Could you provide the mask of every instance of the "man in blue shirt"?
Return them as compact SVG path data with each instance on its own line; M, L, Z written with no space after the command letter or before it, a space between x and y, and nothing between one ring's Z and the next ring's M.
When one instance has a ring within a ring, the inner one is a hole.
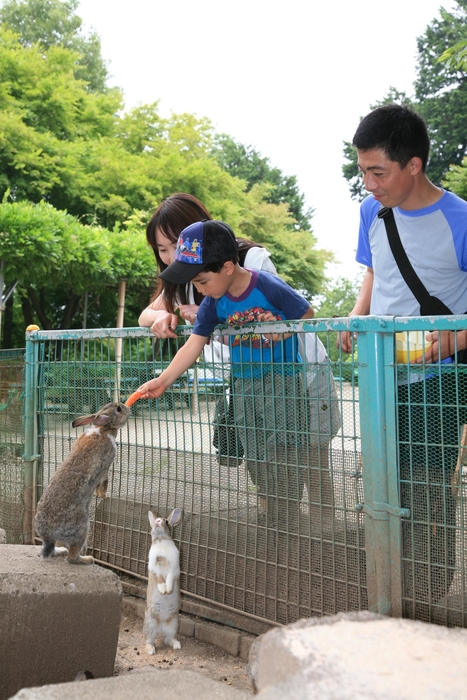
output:
M416 273L430 294L438 298L456 315L467 311L467 202L433 184L425 174L430 144L426 126L421 117L406 106L393 104L376 108L362 120L354 136L353 143L357 150L359 168L366 188L371 194L362 202L358 245L356 259L367 268L355 306L350 315L374 314L412 316L420 316L420 305L404 280L390 248L384 222L377 214L381 207L391 207L403 247ZM401 380L398 387L398 439L402 505L411 511L411 520L402 522L405 615L430 620L433 616L431 607L446 594L454 576L456 528L456 502L451 483L458 455L460 424L467 422L467 388L463 373L458 374L450 368L451 356L467 347L467 332L433 331L425 337L431 344L424 356L414 361L425 366L437 362L437 368L412 372L414 381ZM344 351L350 352L352 347L351 333L342 333L341 343Z

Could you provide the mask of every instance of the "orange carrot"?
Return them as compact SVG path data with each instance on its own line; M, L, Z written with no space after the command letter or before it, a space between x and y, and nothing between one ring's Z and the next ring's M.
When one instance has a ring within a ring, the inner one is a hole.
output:
M141 398L142 394L140 391L135 391L135 392L131 394L125 402L125 405L130 406L132 406L135 402Z

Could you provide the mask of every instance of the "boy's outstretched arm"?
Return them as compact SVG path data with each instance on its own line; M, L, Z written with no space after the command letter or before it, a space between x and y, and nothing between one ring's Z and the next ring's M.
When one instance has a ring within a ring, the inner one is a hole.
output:
M208 339L207 337L191 334L186 343L176 354L174 358L167 368L156 378L149 381L139 387L137 391L141 394L141 398L145 399L157 398L187 370L191 367L200 355Z

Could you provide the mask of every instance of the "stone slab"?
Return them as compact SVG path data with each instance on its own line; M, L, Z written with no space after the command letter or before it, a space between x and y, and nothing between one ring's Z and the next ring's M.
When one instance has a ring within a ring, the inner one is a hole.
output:
M209 643L222 649L233 656L237 656L239 652L241 635L236 631L221 627L217 625L200 622L197 622L195 626L194 635L196 640Z
M341 614L331 617L311 618L268 632L261 638L258 654L258 664L255 682L260 700L277 700L285 697L289 700L397 700L461 700L467 697L467 629L448 628L416 621L386 617L367 612Z
M0 545L0 617L1 623L0 646L0 700L5 700L24 687L72 681L79 672L90 672L96 678L111 676L113 672L118 640L122 591L119 579L115 573L96 565L71 565L62 556L45 561L39 557L41 546L13 545Z
M240 641L240 646L239 655L242 660L248 661L251 648L254 641L255 641L256 637L242 635Z
M142 700L180 700L186 697L207 700L244 700L251 699L251 695L220 682L205 677L190 671L178 670L154 669L150 672L137 673L105 679L91 680L80 682L45 686L38 688L23 689L14 696L14 700L83 700L128 700L133 697Z

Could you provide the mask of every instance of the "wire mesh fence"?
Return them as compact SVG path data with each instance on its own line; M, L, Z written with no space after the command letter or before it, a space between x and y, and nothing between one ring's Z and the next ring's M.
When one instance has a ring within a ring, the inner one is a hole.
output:
M463 429L467 405L462 364L410 365L409 331L433 329L434 319L369 319L274 323L221 331L225 334L246 333L249 343L268 333L298 333L302 340L301 358L278 367L270 363L247 363L235 373L227 361L206 354L159 398L135 402L129 423L119 432L117 457L110 475L107 499L94 499L88 548L96 558L120 571L145 578L150 541L148 510L165 517L175 506L183 509L183 520L173 534L181 553L181 586L185 593L270 622L287 623L302 617L365 609L448 624L466 625L465 560L464 456L467 431ZM30 333L27 380L36 388L32 393L26 387L25 492L33 491L32 508L78 434L69 425L77 415L93 412L109 401L123 400L146 380L164 370L190 331L182 331L176 341L155 340L146 329ZM320 337L328 351L335 347L338 331L354 332L359 350L345 361L341 353L331 362L318 341ZM462 321L453 317L435 323L458 334ZM403 333L404 354L395 347L395 333Z
M267 620L286 622L305 616L367 607L363 515L355 511L359 455L357 387L350 382L334 381L330 361L280 366L243 367L241 377L232 377L229 363L200 360L158 399L135 403L131 419L119 436L118 457L111 474L107 499L94 502L89 546L96 559L139 576L146 576L149 541L148 509L165 516L176 506L183 509L183 522L174 535L181 550L182 590ZM176 343L152 339L144 329L125 337L68 337L39 333L37 371L40 462L37 469L37 497L67 453L77 432L70 430L71 420L79 414L93 412L109 401L122 400L148 379L164 369L184 339L183 334Z
M465 536L466 532L465 509L465 451L467 439L467 366L449 363L444 365L440 364L423 373L423 366L410 368L403 366L398 368L397 419L401 492L401 506L410 510L410 516L402 520L403 607L405 616L415 619L462 625L467 623L465 589Z
M24 403L23 383L24 379L24 350L0 351L0 526L6 531L8 543L20 543L23 527L23 497L24 479L23 462L22 458L24 451L24 427L23 423Z

